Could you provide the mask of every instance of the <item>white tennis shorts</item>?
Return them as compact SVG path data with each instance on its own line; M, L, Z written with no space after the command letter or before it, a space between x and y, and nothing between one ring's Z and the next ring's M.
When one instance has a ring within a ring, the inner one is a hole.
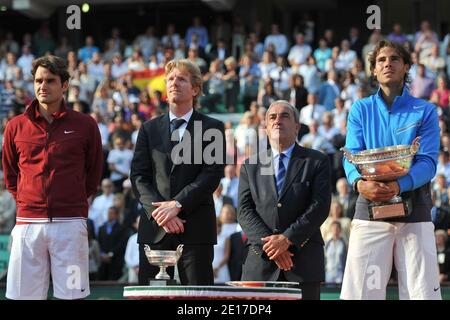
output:
M434 231L434 225L430 222L408 223L393 223L377 221L369 221L354 219L352 222L347 259L341 293L341 299L350 300L386 300L386 289L392 270L392 263L394 263L398 274L399 296L400 300L412 299L435 300L441 300L441 294Z
M84 298L90 294L89 282L88 241L86 221L81 219L76 221L24 224L15 226L11 233L12 239L12 246L8 269L6 297L9 299L40 300L46 299L49 287L50 273L53 284L53 296L59 299L79 299Z

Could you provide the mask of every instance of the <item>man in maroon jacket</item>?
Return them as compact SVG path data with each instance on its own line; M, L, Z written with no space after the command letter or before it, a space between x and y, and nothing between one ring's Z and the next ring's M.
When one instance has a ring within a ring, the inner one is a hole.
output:
M90 293L88 275L88 242L86 222L88 211L87 198L94 194L97 190L102 170L102 148L100 135L97 124L91 117L66 108L63 96L68 87L69 75L66 62L62 59L54 56L47 56L34 60L32 69L36 99L27 107L25 112L9 121L5 129L2 161L6 185L14 197L17 203L16 225L12 232L12 247L8 271L6 297L10 299L46 299L49 286L50 272L53 282L54 297L62 299L78 299L86 297Z

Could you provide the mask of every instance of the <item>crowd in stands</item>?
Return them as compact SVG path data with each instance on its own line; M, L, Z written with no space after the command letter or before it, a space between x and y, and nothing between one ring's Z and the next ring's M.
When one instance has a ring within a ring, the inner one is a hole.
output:
M342 154L339 150L345 143L347 114L354 101L376 92L378 86L371 78L366 56L381 38L402 43L411 53L413 63L409 73L411 94L436 104L441 132L441 148L436 176L432 185L434 207L431 214L436 227L436 244L442 281L448 280L450 273L450 248L448 240L450 217L450 117L448 81L450 77L450 33L440 35L432 29L428 21L423 21L415 34L404 34L401 24L395 24L391 32L374 30L367 39L361 36L359 28L351 27L346 37L337 40L331 28L320 34L311 36L310 30L297 30L291 33L282 33L278 24L271 24L269 34L263 34L259 23L250 29L238 18L231 25L220 16L207 28L199 17L195 17L190 28L178 31L175 23L169 23L165 31L157 34L155 26L149 26L144 33L129 41L122 38L120 29L114 28L104 46L100 47L91 36L87 36L83 47L75 48L63 37L57 44L45 22L37 32L16 35L11 31L0 32L0 138L9 119L22 112L34 96L31 64L34 58L51 53L67 59L71 77L66 99L69 107L80 112L89 113L97 122L101 133L105 164L98 195L90 200L89 218L90 276L92 280L116 280L133 283L137 281L138 247L135 234L142 206L135 199L129 178L130 165L138 130L144 122L169 110L163 92L150 88L142 90L137 87L130 72L162 68L170 59L189 58L200 67L204 80L203 94L198 107L202 112L224 116L235 112L242 115L238 124L226 120L227 157L232 159L225 169L224 177L214 194L217 221L218 241L213 264L216 283L240 279L240 266L245 255L245 236L236 221L236 216L240 163L257 150L258 142L264 140L265 111L272 102L281 99L287 100L299 110L301 126L298 140L301 145L320 150L328 155L332 164L333 198L329 216L321 228L325 242L326 282L340 283L342 279L350 230L357 195L351 190L342 167ZM9 234L14 224L15 202L5 189L2 176L0 184L0 233Z

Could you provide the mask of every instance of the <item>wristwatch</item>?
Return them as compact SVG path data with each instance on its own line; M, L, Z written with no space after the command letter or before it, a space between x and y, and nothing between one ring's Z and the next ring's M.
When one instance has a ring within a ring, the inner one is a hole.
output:
M359 193L358 189L357 188L357 183L361 180L363 180L362 177L358 177L353 181L352 186L352 188L354 192Z
M179 202L175 200L175 204L176 208L177 208L181 209L182 207L182 206Z

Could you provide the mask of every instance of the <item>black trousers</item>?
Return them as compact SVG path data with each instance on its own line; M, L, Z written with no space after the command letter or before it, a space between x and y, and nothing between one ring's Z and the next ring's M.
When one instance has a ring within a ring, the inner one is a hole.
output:
M177 264L181 285L213 285L214 279L212 264L214 254L213 245L194 245L184 244L182 255ZM139 270L138 277L140 285L149 285L149 278L155 278L155 277L159 271L159 267L150 265L145 255L144 244L139 244ZM157 244L149 246L153 250L175 250L180 243L177 235L168 234ZM170 267L166 269L173 280L174 274L174 267Z
M299 287L302 291L302 300L320 300L320 282L300 282ZM281 270L279 278L278 276L278 281L288 281L285 277L283 272Z

